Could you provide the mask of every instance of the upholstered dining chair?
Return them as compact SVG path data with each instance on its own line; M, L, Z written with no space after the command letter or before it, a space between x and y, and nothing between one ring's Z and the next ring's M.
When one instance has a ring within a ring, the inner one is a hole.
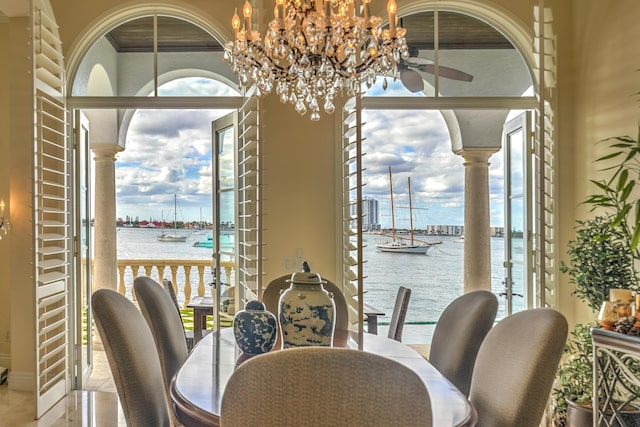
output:
M290 284L286 281L291 278L291 275L283 275L269 282L263 291L262 300L267 310L278 316L278 304L281 292L284 289L289 288ZM333 295L336 308L336 329L348 329L349 325L348 313L348 309L345 297L339 287L334 283L327 279L323 278L326 282L323 286L325 290L331 292Z
M388 337L397 341L402 341L402 335L410 298L411 294L411 289L400 285L397 292L396 299L390 322Z
M165 290L169 295L180 317L182 323L182 317L179 304L173 285L172 281L167 279L162 279L162 285ZM185 329L183 323L183 328L188 351L191 351L195 343L194 334L192 330Z
M539 308L519 312L504 318L488 332L478 352L470 387L469 399L477 411L478 417L477 426L506 427L539 427L548 400L559 362L567 339L568 325L564 315L550 308Z
M152 332L156 348L159 355L166 389L168 393L171 380L188 356L188 351L181 319L170 296L159 283L148 277L140 276L135 278L133 286L137 297L140 310Z
M221 404L221 426L298 426L362 426L369 425L392 426L432 426L431 404L428 392L421 378L412 370L396 361L377 355L358 350L326 347L305 347L272 352L253 357L239 365L230 378L225 389Z
M434 330L428 358L429 362L454 384L463 393L468 396L471 379L478 350L484 338L493 325L495 320L498 306L498 300L494 294L485 290L477 290L465 294L453 300L442 313Z
M127 425L134 427L170 427L170 417L167 404L161 365L157 352L148 350L155 348L153 335L140 311L125 297L110 289L99 289L92 294L91 300L95 323L103 345L116 387Z

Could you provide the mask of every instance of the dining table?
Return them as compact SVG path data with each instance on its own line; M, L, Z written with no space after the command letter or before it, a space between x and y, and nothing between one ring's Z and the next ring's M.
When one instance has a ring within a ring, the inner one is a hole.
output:
M193 298L187 305L187 307L192 309L194 313L193 320L194 344L201 340L203 336L203 330L207 329L206 320L207 315L213 315L213 297L202 297L198 296Z
M197 296L192 298L187 307L192 309L194 314L193 333L194 331L194 344L201 340L207 327L207 316L213 315L214 298L209 296ZM378 330L378 317L386 315L384 314L386 313L366 303L364 305L364 313L367 319L367 332L377 334Z
M236 343L232 328L223 328L204 336L191 352L183 365L174 377L170 386L170 394L176 418L187 427L219 426L220 422L220 411L222 399L226 385L237 366L252 356L242 353ZM433 425L439 427L474 426L477 420L476 411L466 396L462 393L422 356L410 347L398 341L379 335L347 330L335 330L332 346L374 353L397 361L415 371L423 381L429 393L433 418ZM279 341L272 351L281 351ZM380 394L386 392L379 389Z

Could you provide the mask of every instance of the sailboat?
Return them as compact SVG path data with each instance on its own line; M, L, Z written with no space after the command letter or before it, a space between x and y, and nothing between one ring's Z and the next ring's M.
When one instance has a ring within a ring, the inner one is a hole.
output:
M172 234L165 232L163 232L157 236L157 241L168 242L185 242L188 236L184 235L179 235L177 232L177 195L174 195L174 233Z
M442 244L442 241L435 241L431 242L427 241L419 240L414 237L411 192L411 181L409 176L408 179L409 211L410 223L409 238L398 236L395 229L395 219L392 177L391 167L389 167L389 175L391 202L391 211L392 223L391 234L387 240L376 243L376 249L381 252L416 254L426 254L435 246Z
M194 231L193 235L203 235L210 234L212 230L209 230L205 229L204 225L205 225L202 219L202 208L200 208L200 220L197 226ZM194 246L196 246L195 243Z

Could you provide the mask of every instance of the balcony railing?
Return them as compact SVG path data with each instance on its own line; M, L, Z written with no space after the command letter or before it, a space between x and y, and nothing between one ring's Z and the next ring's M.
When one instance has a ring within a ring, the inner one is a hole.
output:
M134 279L139 276L148 276L161 283L162 279L166 278L171 280L180 304L185 308L193 296L205 296L211 294L211 287L215 279L212 260L172 259L117 259L118 275L118 292L135 300L132 289ZM221 270L222 285L233 283L235 276L234 262L228 261L222 261L220 266Z
M118 259L117 263L118 273L118 292L135 301L135 296L132 291L134 279L139 276L148 276L161 283L162 279L166 278L171 280L180 304L183 320L187 328L191 328L193 321L193 313L191 309L184 310L194 296L211 296L212 286L214 279L213 260L171 259ZM233 284L235 279L235 272L234 263L230 261L222 261L221 265L222 291L228 290L228 284ZM421 337L431 337L436 321L406 321L405 331L417 327L421 329L428 327L428 331L419 333ZM388 325L390 321L381 319L378 324L382 326ZM235 307L225 307L231 313L235 313ZM229 302L233 301L232 297ZM386 317L390 316L389 312Z

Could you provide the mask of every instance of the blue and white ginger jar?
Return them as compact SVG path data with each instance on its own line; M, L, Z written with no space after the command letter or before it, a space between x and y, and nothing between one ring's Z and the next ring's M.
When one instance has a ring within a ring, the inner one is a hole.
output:
M332 346L335 324L335 304L332 294L324 289L321 284L325 283L317 273L303 271L293 273L290 280L291 286L282 292L279 301L279 318L282 344L283 348L311 346Z
M235 315L233 324L235 339L238 346L244 353L251 354L259 354L268 352L272 350L275 344L277 337L277 320L274 314L266 310L264 303L257 300L250 300L246 305L244 310L238 311Z

